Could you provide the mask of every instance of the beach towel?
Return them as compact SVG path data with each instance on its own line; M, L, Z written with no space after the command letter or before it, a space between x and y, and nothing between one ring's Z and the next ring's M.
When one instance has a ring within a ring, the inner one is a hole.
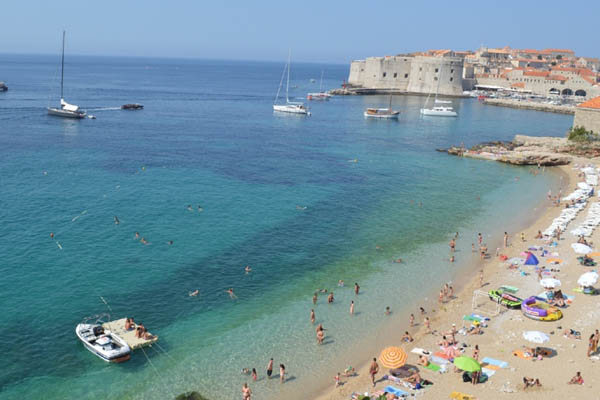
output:
M500 288L507 292L512 293L514 294L518 292L519 289L517 287L505 285L500 286Z
M394 375L385 375L384 374L383 379L388 380L394 382L402 383L402 379L398 377L392 376Z
M450 398L456 400L474 400L474 396L470 395L455 391L450 394Z
M494 359L489 357L486 357L482 359L482 363L486 363L493 366L497 366L501 368L507 368L509 364L507 362Z
M498 370L502 367L496 366L498 365L493 365L486 363L482 362L481 365L482 369L483 367L494 370Z
M416 354L422 356L430 356L432 353L424 349L420 348L413 348L411 351L411 353Z
M434 355L430 357L430 362L434 362L439 365L449 364L449 362L447 359L443 358Z
M393 394L400 397L408 395L409 393L402 390L393 386L389 385L384 388L384 392Z
M432 371L437 372L439 372L441 368L440 366L430 362L425 368Z
M435 354L434 352L434 356L444 359L449 360L452 358L446 354L442 352L436 352Z
M497 371L492 369L486 368L482 368L482 372L489 377L493 376L496 372Z
M526 360L530 360L534 358L532 356L528 356L521 350L514 350L512 353L513 355Z
M490 321L490 318L488 317L482 316L478 314L472 313L471 316L472 317L478 318L481 321Z

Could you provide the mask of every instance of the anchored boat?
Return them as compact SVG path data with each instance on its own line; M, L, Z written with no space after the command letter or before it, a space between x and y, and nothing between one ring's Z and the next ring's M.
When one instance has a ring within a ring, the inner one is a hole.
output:
M273 111L294 114L306 115L310 115L310 111L306 108L302 102L290 102L289 97L289 80L290 76L291 56L291 50L290 50L287 63L284 69L273 107ZM282 86L286 70L287 70L286 97L286 102L283 104L277 104Z
M389 106L387 109L367 108L364 113L364 116L368 118L375 118L394 119L398 119L400 111L394 111L392 108L392 96L390 93Z
M63 93L64 71L64 60L65 38L65 31L63 31L62 49L61 68L61 91L60 108L56 107L48 107L47 110L49 115L52 115L67 118L74 118L78 119L86 117L86 112L82 110L81 111L77 105L67 103L64 99Z
M128 344L120 337L109 330L105 329L102 325L105 321L109 321L110 317L107 313L86 318L79 324L76 327L75 331L77 336L88 350L106 362L118 363L130 360L131 350ZM95 322L88 323L93 320Z

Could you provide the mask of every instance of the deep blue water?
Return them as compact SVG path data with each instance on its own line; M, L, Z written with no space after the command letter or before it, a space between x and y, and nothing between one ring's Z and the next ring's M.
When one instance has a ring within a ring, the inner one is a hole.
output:
M518 216L513 204L532 207L557 180L550 174L534 177L524 168L450 157L433 150L453 144L510 139L517 133L562 136L571 124L571 116L484 106L471 98L453 101L460 115L457 119L420 118L419 111L425 97L396 96L393 106L402 109L400 121L367 121L361 114L366 106L385 106L387 97L337 97L326 103L312 103L312 117L274 115L271 107L284 63L66 56L65 99L88 109L98 119L64 120L46 115L45 107L59 103L59 57L0 55L0 80L6 81L10 91L0 94L0 225L2 229L0 276L0 349L4 367L0 372L0 398L168 398L191 388L228 399L239 392L241 366L265 366L270 354L285 362L295 378L288 387L297 388L330 368L324 360L339 355L340 347L353 343L354 335L345 335L346 328L363 333L376 324L367 311L352 322L342 321L332 307L322 310L335 341L323 349L314 349L312 328L305 329L311 292L318 287L333 287L337 281L387 282L364 296L363 310L382 308L381 299L394 290L393 308L398 309L420 290L434 288L455 275L442 260L450 232L471 232ZM151 363L138 351L126 365L106 365L85 350L76 339L73 328L84 316L107 311L99 296L106 298L116 318L132 315L160 337L159 347L147 350ZM293 98L318 89L320 72L324 70L326 88L338 87L349 71L346 65L293 64L292 69ZM279 389L259 381L256 398L277 398ZM122 111L114 108L128 102L144 103L144 111ZM234 286L238 301L231 301L223 290ZM400 256L406 260L401 271L389 261ZM152 243L146 246L133 239L136 231ZM198 288L201 296L190 299L188 291ZM245 264L254 267L252 274L243 274Z

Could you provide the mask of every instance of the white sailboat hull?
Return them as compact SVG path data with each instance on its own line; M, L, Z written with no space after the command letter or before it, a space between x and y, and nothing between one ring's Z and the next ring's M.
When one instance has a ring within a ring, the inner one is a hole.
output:
M421 114L426 116L430 116L451 117L457 117L457 113L455 111L451 110L447 110L427 109L421 109Z
M51 115L66 118L80 119L85 117L86 113L82 111L71 111L60 108L58 108L48 107L47 110L49 115Z
M399 112L385 113L370 114L366 110L363 115L368 118L388 119L398 119L399 115Z
M276 112L305 115L310 115L310 113L305 107L298 105L294 105L289 104L285 105L273 105L273 110Z

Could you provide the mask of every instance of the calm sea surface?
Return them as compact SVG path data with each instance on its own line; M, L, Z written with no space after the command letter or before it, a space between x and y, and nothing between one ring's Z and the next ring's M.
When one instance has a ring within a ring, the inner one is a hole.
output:
M471 258L470 246L479 230L489 238L522 220L559 181L551 172L535 177L525 168L452 157L433 151L446 145L512 138L516 133L562 136L573 120L568 116L485 106L472 99L453 100L459 119L423 118L418 114L425 97L395 96L394 107L403 110L399 121L368 121L361 114L366 106L386 106L387 97L336 97L325 103L312 103L312 117L274 115L271 107L284 63L82 57L66 56L65 99L88 109L98 119L74 121L47 116L45 107L59 103L59 57L0 55L0 80L6 81L10 91L0 94L0 327L0 399L169 399L186 390L197 390L216 399L238 399L241 384L249 378L239 373L242 367L257 367L260 381L251 384L257 399L300 398L308 390L319 387L360 353L370 354L383 343L384 308L389 305L397 318L411 305L453 278ZM128 363L109 366L85 350L74 334L75 325L87 316L108 311L100 296L109 303L114 319L131 315L160 337L159 346L135 352ZM346 65L293 64L291 97L317 90L322 69L326 88L338 87L349 71ZM317 287L335 290L336 302L328 306L323 295L314 309L327 330L326 346L317 346L309 317L312 294ZM290 382L284 385L263 378L269 357L287 366ZM447 241L454 232L461 231L456 264L447 263ZM113 108L128 102L144 103L144 111L122 111ZM350 286L359 281L364 292L355 298ZM357 348L358 337L369 337L371 346ZM357 315L349 317L349 301L355 299ZM151 243L145 246L133 238L136 232ZM224 290L233 287L238 298L232 301ZM188 297L188 291L199 289L199 297ZM346 282L346 288L337 288L339 278ZM250 275L243 272L246 265L253 266ZM390 262L402 256L404 264Z

